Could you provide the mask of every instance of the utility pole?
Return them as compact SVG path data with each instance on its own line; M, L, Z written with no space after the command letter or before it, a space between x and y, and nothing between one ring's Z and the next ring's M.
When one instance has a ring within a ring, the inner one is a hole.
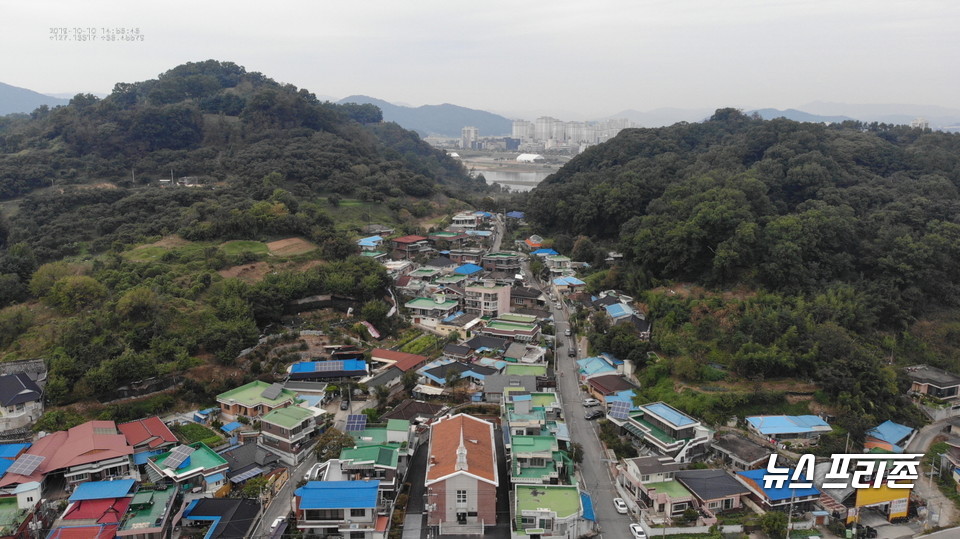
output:
M786 534L787 532L787 538L789 539L791 530L792 522L792 512L795 495L795 489L791 486L791 495L789 507L788 512L788 520Z

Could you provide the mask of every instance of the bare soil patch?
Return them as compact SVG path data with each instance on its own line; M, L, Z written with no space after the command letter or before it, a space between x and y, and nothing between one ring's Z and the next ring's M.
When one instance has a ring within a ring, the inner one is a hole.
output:
M277 256L289 256L301 254L312 251L318 247L316 245L302 238L286 238L288 239L279 240L272 242L266 244L271 254Z
M219 270L218 273L225 278L237 278L247 283L254 283L263 279L263 277L269 273L271 269L269 264L263 261L254 263L235 266Z

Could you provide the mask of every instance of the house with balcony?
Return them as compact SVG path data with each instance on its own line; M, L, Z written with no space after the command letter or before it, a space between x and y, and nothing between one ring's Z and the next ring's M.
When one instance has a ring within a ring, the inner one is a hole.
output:
M391 240L391 257L396 260L409 260L421 254L431 250L428 238L416 235L408 235Z
M343 449L337 459L330 459L325 467L323 477L323 481L366 481L375 480L379 481L379 489L383 499L395 499L399 485L399 480L404 475L400 463L400 450L398 445L390 445L376 444Z
M459 301L450 298L443 294L437 294L432 297L419 297L405 303L404 307L409 310L413 323L431 327L436 326L440 321L449 317L458 311L460 307Z
M537 340L541 333L539 325L535 316L512 313L503 313L494 319L486 323L478 332L483 335L523 342L531 342Z
M0 376L0 432L25 427L36 421L43 414L43 391L26 373L17 373Z
M226 485L225 475L228 470L228 464L226 460L203 443L198 442L193 444L176 446L173 450L148 459L147 474L151 482L156 483L165 479L176 483L187 488L198 488L209 494L213 494Z
M551 274L558 276L566 275L571 269L571 260L569 257L561 255L552 255L546 257L544 260L545 264L549 269Z
M221 417L228 421L233 421L240 416L251 418L257 418L275 409L295 405L296 393L283 388L282 384L272 384L257 380L217 395L217 401L220 406Z
M573 470L573 463L566 451L561 451L556 437L551 435L537 435L535 436L505 436L505 441L508 441L509 449L508 457L510 466L512 484L566 484L570 483L569 476Z
M277 455L284 464L295 466L308 457L315 438L317 425L314 413L297 405L273 410L261 417L261 432L257 443L260 447Z
M569 434L562 419L562 408L555 393L546 392L534 393L518 392L514 393L505 387L502 408L502 415L506 421L504 429L510 437L519 436L527 436L550 435L555 436L560 444L560 449L566 449L570 441Z
M468 248L459 248L451 249L448 256L454 262L458 264L479 264L482 260L484 250L479 248Z
M904 369L905 376L911 381L910 393L922 395L944 400L952 400L957 398L960 393L960 376L929 365L914 365Z
M490 279L465 287L465 294L463 302L464 310L468 313L483 317L496 317L510 312L510 286L498 284Z
M486 271L503 272L517 274L521 272L524 255L517 252L505 251L484 254L481 260L481 265Z
M313 536L324 538L384 539L388 526L388 507L382 503L379 488L379 480L362 480L358 481L311 481L294 491L295 514L297 521L297 528Z
M7 472L0 477L0 490L12 489L19 485L36 482L42 483L49 477L61 477L69 490L82 482L130 478L134 477L131 457L134 450L118 430L114 421L90 421L63 431L54 432L37 440L18 458L31 461L20 473Z
M529 485L519 484L514 486L514 517L512 537L555 537L569 539L577 539L593 529L584 518L586 513L578 487L573 485Z
M471 212L462 212L452 217L452 221L451 228L462 229L475 229L479 223L479 217Z
M660 455L672 457L676 462L691 462L706 453L709 448L713 432L699 421L662 402L658 402L639 406L639 412L631 412L626 420L607 417L613 422L619 425L623 431L633 437L635 443L640 443L652 449Z
M493 526L497 523L496 507L497 489L499 482L493 424L465 414L444 417L431 425L425 486L427 491L426 507L429 526L439 526L439 534L482 534L487 526Z
M675 475L682 466L670 457L645 456L625 460L623 468L617 478L618 483L623 486L640 506L646 509L648 518L657 523L665 524L683 515L685 510L694 506L694 495L675 479Z

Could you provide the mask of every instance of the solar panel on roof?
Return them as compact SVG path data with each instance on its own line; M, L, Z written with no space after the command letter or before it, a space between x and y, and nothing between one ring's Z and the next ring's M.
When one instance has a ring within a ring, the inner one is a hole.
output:
M367 416L363 414L350 414L347 419L345 430L349 432L352 431L361 431L365 430L367 420Z
M333 360L329 361L318 362L316 365L316 371L321 372L326 372L343 370L343 366L344 362L341 360Z
M23 454L7 469L7 473L12 474L16 474L28 476L32 474L43 461L46 457L42 456L29 454Z
M630 403L625 402L621 401L616 401L611 404L609 415L614 418L623 420L628 419L631 406Z
M274 383L265 389L264 389L261 395L263 398L272 400L277 398L281 393L283 388L282 384L278 383Z
M253 468L236 476L230 478L231 483L237 483L245 481L263 473L262 469L258 467Z
M173 450L164 463L167 466L173 469L177 469L196 449L192 447L181 445Z

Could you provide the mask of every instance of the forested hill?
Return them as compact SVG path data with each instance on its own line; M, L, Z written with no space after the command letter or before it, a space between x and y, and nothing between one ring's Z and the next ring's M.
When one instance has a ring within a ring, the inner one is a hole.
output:
M76 95L67 107L40 107L28 116L0 117L0 200L22 195L43 186L109 181L123 184L135 175L138 182L155 182L160 178L198 176L216 180L246 180L277 171L288 181L301 182L311 190L351 195L361 191L426 196L441 190L475 188L460 165L421 141L417 135L392 124L381 124L382 113L373 105L338 105L317 100L309 91L280 83L232 63L212 60L181 65L145 82L116 84L112 93L102 100L87 94ZM352 166L374 167L358 179Z
M646 283L657 279L691 281L714 286L748 285L786 293L808 293L846 282L870 297L872 318L882 325L897 327L932 305L960 305L960 173L960 136L890 125L849 122L829 126L778 119L766 121L724 108L706 122L653 129L627 129L615 139L587 150L542 183L529 197L528 216L545 229L616 243Z
M898 126L848 122L830 126L779 119L767 121L724 108L703 123L626 130L611 141L589 149L547 179L527 196L527 218L558 245L568 245L574 258L594 262L582 275L592 292L617 288L627 291L654 320L651 345L664 360L648 365L645 345L619 327L605 328L602 317L589 328L592 346L634 360L641 368L641 402L667 400L684 411L719 422L747 412L768 414L775 404L781 412L831 414L842 429L820 445L826 451L843 451L846 431L858 442L866 430L887 419L918 425L917 411L905 396L910 384L897 368L922 362L960 373L960 205L960 136ZM786 401L774 391L804 386L814 401ZM624 263L604 267L607 248L624 252Z

